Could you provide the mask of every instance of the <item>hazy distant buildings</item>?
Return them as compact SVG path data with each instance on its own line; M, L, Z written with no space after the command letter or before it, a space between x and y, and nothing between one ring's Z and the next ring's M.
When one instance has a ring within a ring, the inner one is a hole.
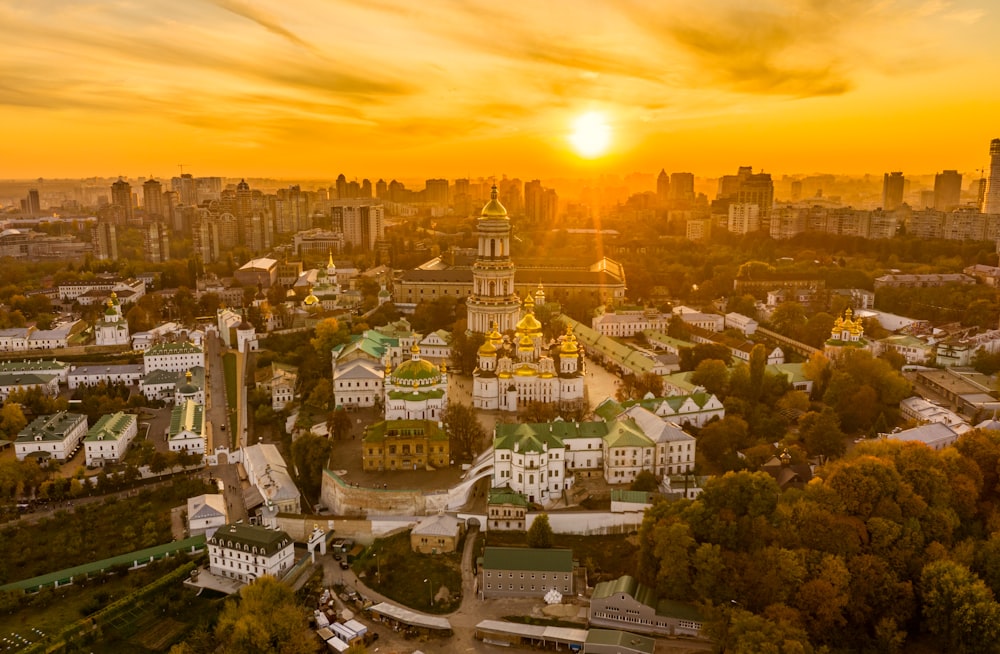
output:
M428 179L425 183L425 189L424 198L427 203L446 207L449 203L449 183L447 179Z
M156 179L150 179L143 183L143 208L147 216L154 217L164 217L163 206L163 196L162 185Z
M194 206L198 205L198 191L196 181L191 174L181 174L180 177L175 177L171 179L171 189L178 194L180 204Z
M144 243L144 251L146 260L151 262L162 263L170 260L169 230L166 224L161 221L154 221L143 227Z
M96 260L118 260L117 234L117 227L112 221L98 221L94 228L92 233L93 239L94 253Z
M662 206L667 206L670 199L670 178L662 168L656 180L656 192L658 203Z
M35 189L30 189L26 198L21 201L22 212L31 215L37 215L41 213L39 190Z
M990 163L982 207L982 213L995 214L1000 213L1000 139L992 139L990 146Z
M760 208L757 204L737 202L729 205L728 222L728 231L737 234L746 234L760 230Z
M334 224L339 222L342 226L345 242L357 251L370 251L375 249L378 242L384 238L384 209L382 205L359 205L355 206L340 206L334 207Z
M669 187L670 199L675 206L682 205L693 202L695 197L694 188L694 174L686 172L677 172L670 175Z
M882 202L882 209L885 211L892 211L899 208L902 205L905 185L905 180L902 172L891 172L884 175L883 183Z
M533 180L524 184L525 218L529 224L540 225L551 225L556 221L558 197L554 189L545 189L539 180Z
M119 176L119 180L113 183L111 189L111 205L116 208L116 222L119 224L131 224L134 218L134 211L131 185Z
M962 175L955 170L946 170L935 175L934 194L934 199L933 206L935 210L942 211L951 211L957 208L960 204L960 200L962 179Z

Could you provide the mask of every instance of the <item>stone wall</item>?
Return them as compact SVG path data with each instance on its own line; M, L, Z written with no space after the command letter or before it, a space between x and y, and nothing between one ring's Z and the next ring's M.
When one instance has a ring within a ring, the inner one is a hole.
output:
M447 493L434 493L425 496L424 492L419 490L376 489L350 485L331 471L323 470L320 502L336 515L355 517L364 517L386 515L426 515L428 510L435 512L447 506Z
M328 516L320 516L279 514L276 518L279 528L289 534L296 542L306 543L315 525L327 532L333 530L336 538L348 538L365 545L371 544L376 537L373 531L371 522L364 519L352 519L332 518Z

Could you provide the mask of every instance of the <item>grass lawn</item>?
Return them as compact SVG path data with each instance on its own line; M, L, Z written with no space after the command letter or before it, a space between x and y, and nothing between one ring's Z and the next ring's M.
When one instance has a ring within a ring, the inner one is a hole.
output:
M636 537L627 537L623 535L604 535L586 536L555 533L553 537L553 547L571 549L575 558L587 569L587 580L590 587L601 581L615 579L624 574L634 574L638 564L638 546ZM525 532L513 532L491 531L486 537L486 544L492 546L527 547L527 541Z
M351 566L360 578L363 574L364 583L384 595L405 606L427 613L447 613L457 609L461 602L461 553L464 539L455 553L428 555L413 552L410 547L409 531L374 542ZM437 599L431 604L431 594L436 594Z

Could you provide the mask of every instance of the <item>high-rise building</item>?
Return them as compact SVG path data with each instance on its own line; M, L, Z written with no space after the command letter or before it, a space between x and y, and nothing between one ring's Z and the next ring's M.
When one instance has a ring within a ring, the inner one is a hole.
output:
M525 217L530 224L545 226L550 226L554 223L557 211L558 197L554 189L545 189L539 180L533 180L524 184Z
M960 205L960 200L962 179L962 175L955 170L946 170L936 175L934 189L934 209L940 211L952 211Z
M905 180L902 172L892 172L884 174L883 190L882 197L882 209L885 211L892 211L897 209L902 205L905 185Z
M372 184L370 180L364 177L361 184L361 191L359 197L370 199L373 197Z
M670 180L664 169L661 169L661 171L657 177L656 185L657 201L661 206L665 206L668 204L670 196Z
M356 205L352 206L334 206L334 224L342 223L345 242L351 245L355 250L366 251L374 250L378 242L384 238L384 210L382 205Z
M337 199L345 199L347 196L347 182L346 178L344 174L340 174L337 178L335 183L336 185L336 191Z
M757 204L736 202L729 205L728 224L728 231L732 233L741 234L745 234L758 231L760 230L760 209Z
M143 228L144 242L144 251L146 260L151 262L158 263L166 262L170 259L169 240L169 230L166 224L158 220L150 223Z
M120 223L129 224L133 221L134 213L131 185L120 177L117 181L113 183L111 189L112 198L111 205L118 207L118 215L121 218Z
M196 181L191 174L181 174L180 177L175 177L171 179L171 189L178 194L179 200L181 205L196 206L198 203L198 189Z
M442 206L447 206L449 203L449 184L447 179L428 179L425 183L425 201L431 204Z
M143 183L143 207L147 216L154 217L165 217L163 209L163 193L161 183L152 178Z
M388 186L384 179L380 179L376 182L375 189L375 198L382 200L386 200L388 192Z
M168 223L174 231L184 231L183 213L177 209L178 201L178 192L171 190L169 191L164 191L162 197L162 204L163 214Z
M752 174L752 167L740 167L738 175L739 185L735 201L742 204L754 204L758 206L761 224L769 225L768 221L773 203L774 187L770 174L766 173Z
M670 174L670 196L672 201L676 204L690 203L695 199L694 189L694 177L693 173L683 172L679 172Z
M93 229L93 243L95 258L98 260L118 260L118 255L116 225L110 221L100 220Z
M26 213L33 215L38 215L41 213L40 198L38 189L29 189L25 206Z
M790 187L790 192L791 200L794 202L801 200L803 191L803 184L801 180L792 180Z
M520 179L516 178L510 179L503 177L499 183L498 187L499 199L510 214L519 215L523 213L523 185Z
M982 213L993 214L1000 213L1000 139L992 139L990 146L990 163L984 197Z

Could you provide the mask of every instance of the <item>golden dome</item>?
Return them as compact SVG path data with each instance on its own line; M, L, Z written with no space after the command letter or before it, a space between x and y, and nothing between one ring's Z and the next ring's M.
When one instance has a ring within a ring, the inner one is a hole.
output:
M534 299L530 291L526 295L523 301L523 305L526 310L534 304Z
M411 346L410 351L412 355L418 355L420 351L420 350L419 346L415 343Z
M483 345L478 348L478 354L482 356L496 356L497 350L496 346L489 340L486 340Z
M497 218L507 218L507 211L504 207L498 200L498 193L496 185L494 184L491 190L491 199L483 208L481 212L481 217L488 218L492 217Z
M526 364L517 368L515 372L516 376L536 376L536 371L532 368Z
M496 322L494 322L491 330L486 336L486 340L492 343L495 347L502 343L503 338L498 329Z
M571 326L567 326L566 334L560 348L560 352L566 354L574 354L578 352L577 341Z
M523 350L526 351L534 349L534 343L530 336L524 334L519 340L519 350Z
M319 299L312 293L310 293L303 302L306 306L311 307L316 305L319 303Z
M542 329L542 325L535 317L532 311L528 311L522 319L516 324L516 331L520 333L539 333Z

